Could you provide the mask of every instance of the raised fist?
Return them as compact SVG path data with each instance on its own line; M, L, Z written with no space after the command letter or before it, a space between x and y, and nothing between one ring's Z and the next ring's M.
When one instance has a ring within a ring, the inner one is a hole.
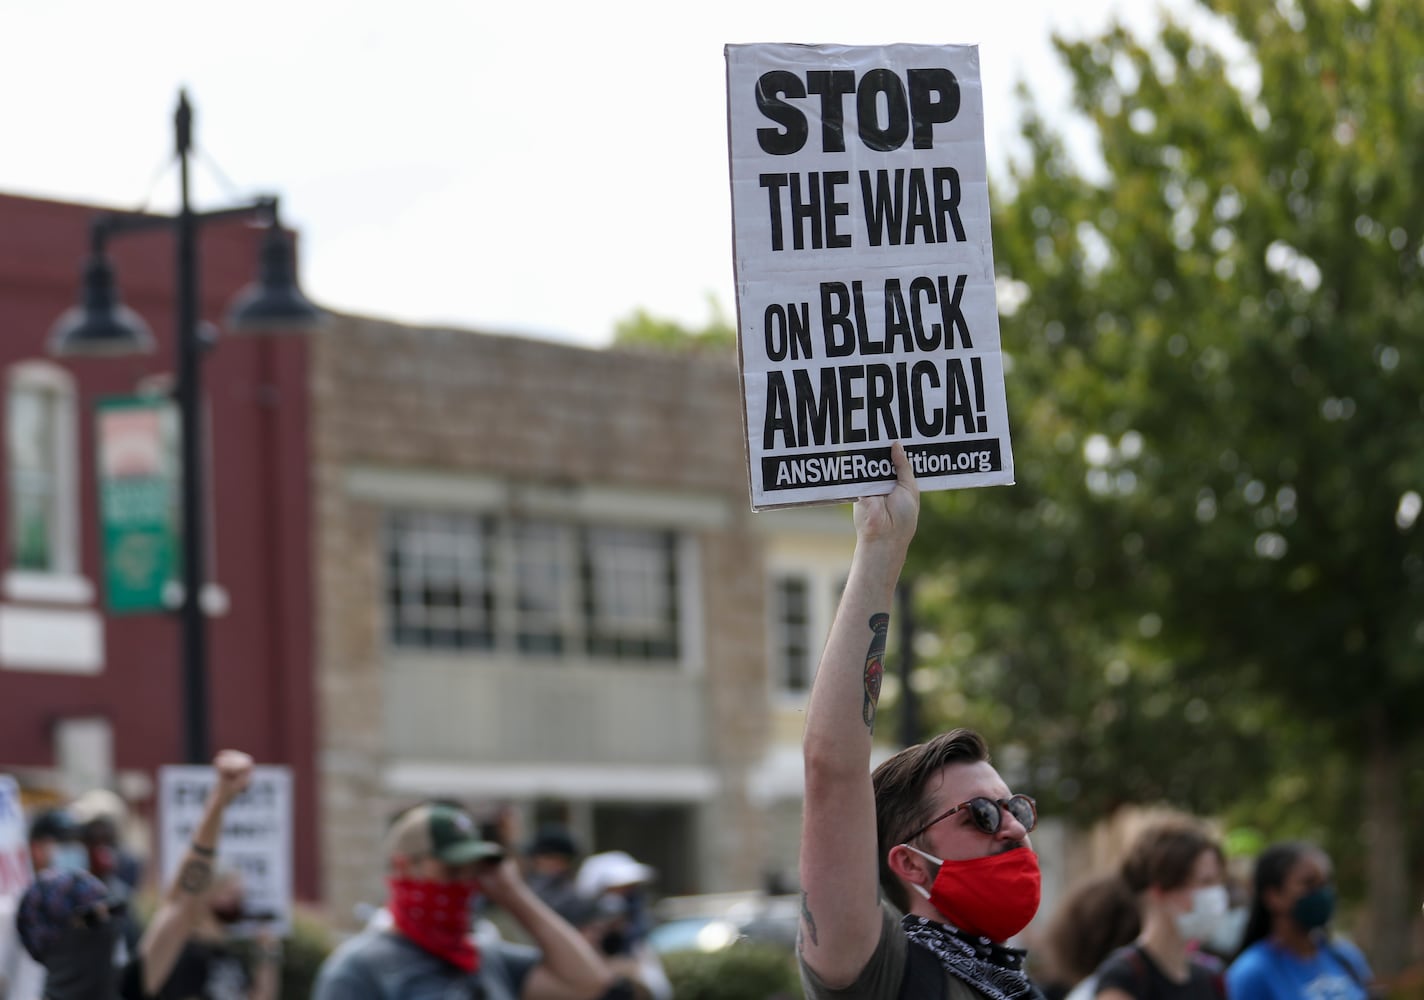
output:
M246 789L251 780L254 767L254 760L248 753L229 749L218 752L213 761L217 781L214 787L214 794L218 796L225 807Z

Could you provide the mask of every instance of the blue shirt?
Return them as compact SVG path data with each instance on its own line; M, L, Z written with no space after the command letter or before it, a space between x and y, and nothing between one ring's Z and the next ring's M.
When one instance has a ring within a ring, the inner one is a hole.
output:
M501 942L480 946L480 969L471 974L428 952L395 931L368 929L340 945L321 965L312 996L314 1000L510 1000L517 1000L529 971L541 961L537 949Z
M1368 1000L1363 983L1369 982L1372 974L1362 953L1352 943L1336 940L1321 943L1313 957L1306 959L1282 948L1266 938L1253 944L1240 954L1226 972L1228 996L1233 1000Z

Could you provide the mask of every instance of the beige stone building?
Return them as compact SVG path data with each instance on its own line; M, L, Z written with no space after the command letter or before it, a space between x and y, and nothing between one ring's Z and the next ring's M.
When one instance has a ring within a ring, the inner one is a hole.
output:
M528 833L539 821L565 821L589 850L624 849L658 867L667 894L756 888L771 875L794 878L800 809L800 722L806 691L848 564L853 532L845 507L755 514L749 508L736 367L733 358L652 355L343 318L309 344L319 802L323 895L335 920L349 923L358 904L382 899L379 834L390 812L423 796L451 796L479 811L508 810Z

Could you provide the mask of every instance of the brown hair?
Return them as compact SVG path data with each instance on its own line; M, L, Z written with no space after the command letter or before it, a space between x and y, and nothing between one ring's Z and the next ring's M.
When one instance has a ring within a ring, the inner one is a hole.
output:
M1078 883L1068 891L1054 912L1045 931L1044 943L1060 981L1067 986L1075 985L1088 977L1112 951L1135 940L1140 930L1140 916L1137 899L1119 873L1113 872Z
M908 897L904 888L888 865L888 851L929 820L931 807L924 794L926 783L943 768L951 764L986 762L990 760L987 745L977 733L967 729L955 729L921 744L905 748L879 765L872 774L877 822L877 847L881 887L888 899L903 912L908 910Z
M1178 889L1190 879L1193 867L1203 852L1213 851L1224 864L1224 854L1218 841L1200 824L1194 821L1182 819L1161 822L1150 826L1137 836L1122 863L1121 875L1133 893L1141 893L1154 886L1166 890Z

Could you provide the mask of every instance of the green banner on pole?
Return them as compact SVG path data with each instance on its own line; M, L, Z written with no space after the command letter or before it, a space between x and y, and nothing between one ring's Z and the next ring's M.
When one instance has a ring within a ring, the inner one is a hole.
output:
M99 400L97 416L97 443L99 498L106 604L112 614L132 614L170 610L171 602L165 600L165 592L176 584L180 541L176 408L170 399L152 397L118 397Z

